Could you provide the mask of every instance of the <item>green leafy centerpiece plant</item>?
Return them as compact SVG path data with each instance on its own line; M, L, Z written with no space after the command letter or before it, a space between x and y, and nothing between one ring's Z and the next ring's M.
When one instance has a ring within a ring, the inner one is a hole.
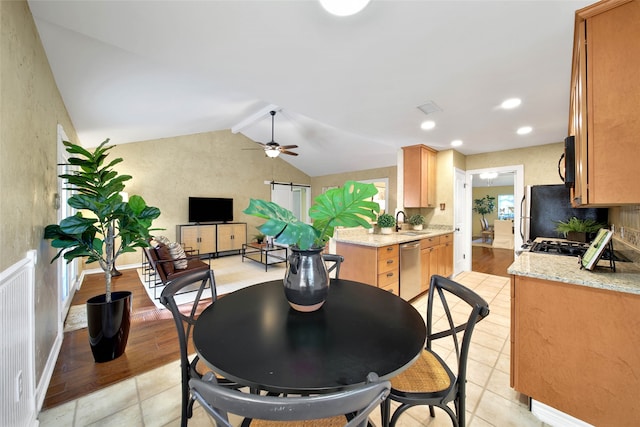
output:
M395 219L391 214L384 213L379 216L377 220L377 224L382 234L391 234L396 223Z
M131 295L129 291L112 292L112 278L115 261L120 254L135 251L137 247L148 246L152 222L161 215L159 208L147 206L142 196L131 195L126 203L121 194L125 187L124 182L133 178L128 175L120 175L112 168L124 160L117 158L107 163L108 151L114 146L107 146L108 138L92 152L68 141L63 142L70 156L68 163L77 169L67 174L61 174L60 178L65 179L73 194L68 201L68 205L78 210L76 214L61 220L60 224L52 224L45 227L44 239L51 239L51 245L59 250L51 262L62 256L68 263L77 258L86 258L88 264L97 262L104 272L105 293L87 300L87 318L90 343L96 363L118 358L124 351L128 337ZM116 249L117 238L120 243Z
M331 189L316 197L309 211L309 216L314 221L310 225L297 219L293 213L275 203L257 199L251 199L248 207L244 210L245 214L254 216L267 220L257 229L262 233L269 236L274 236L277 243L288 245L291 253L284 281L286 295L292 307L299 311L315 311L321 307L328 293L329 279L321 254L337 226L371 228L369 220L375 220L380 205L370 200L378 192L374 185L351 181L347 181L344 186Z

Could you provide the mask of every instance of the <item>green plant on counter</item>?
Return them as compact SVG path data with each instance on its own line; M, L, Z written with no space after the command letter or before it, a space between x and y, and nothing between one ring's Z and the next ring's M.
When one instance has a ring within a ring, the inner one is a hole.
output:
M377 222L378 227L383 228L390 228L395 226L395 219L392 215L384 213L378 217Z
M569 232L578 232L591 233L596 232L606 226L592 219L578 219L577 217L573 217L566 221L555 221L556 227L556 231L565 235Z
M266 235L262 233L255 234L253 238L257 241L256 242L260 244L263 243L263 242L266 237Z
M367 184L354 181L346 181L343 187L333 188L316 197L309 211L309 215L313 220L312 226L298 220L293 213L275 203L257 199L251 199L249 205L243 213L268 220L264 224L258 227L259 231L270 236L274 236L277 242L294 246L301 250L307 250L311 248L323 248L333 235L336 226L352 227L361 226L365 228L371 228L371 224L367 219L375 220L376 214L380 209L379 204L370 200L378 191L373 184Z
M410 216L408 220L408 223L411 225L421 225L425 223L425 219L423 215L419 214L415 214L411 216Z

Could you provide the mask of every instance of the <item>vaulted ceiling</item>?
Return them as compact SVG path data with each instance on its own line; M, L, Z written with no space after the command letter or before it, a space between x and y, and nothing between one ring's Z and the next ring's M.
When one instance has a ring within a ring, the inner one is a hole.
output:
M316 0L198 1L46 1L28 0L57 83L82 144L93 147L108 137L116 144L228 129L264 144L272 139L270 110L275 108L275 141L283 145L297 144L299 156L282 158L311 176L396 165L396 152L403 146L423 143L438 149L447 149L454 138L464 142L457 150L468 155L562 141L567 132L574 12L594 1L497 1L373 0L359 15L338 18L325 12ZM503 100L514 97L522 99L520 107L508 111L499 107ZM431 102L438 110L427 115L416 107ZM424 120L434 120L436 128L426 131L419 127ZM531 125L533 132L517 136L516 128Z

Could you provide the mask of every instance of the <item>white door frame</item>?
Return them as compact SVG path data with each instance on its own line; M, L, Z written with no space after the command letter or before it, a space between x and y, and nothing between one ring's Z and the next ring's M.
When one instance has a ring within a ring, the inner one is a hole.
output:
M58 318L60 322L59 327L63 324L71 305L74 294L79 285L79 262L77 258L68 263L61 255L57 261L58 314ZM57 213L58 225L62 219L75 215L76 210L67 204L67 200L73 193L69 190L64 189L66 184L61 178L57 178L57 200L58 206ZM67 164L68 154L62 142L68 139L62 125L58 124L57 129L57 174L71 172L71 168Z
M471 256L470 252L471 246L464 245L466 241L471 241L471 229L466 223L471 223L470 216L471 209L467 209L465 201L470 190L466 183L466 176L465 171L454 167L454 201L455 199L453 224L454 232L454 262L453 277L462 272L471 270Z

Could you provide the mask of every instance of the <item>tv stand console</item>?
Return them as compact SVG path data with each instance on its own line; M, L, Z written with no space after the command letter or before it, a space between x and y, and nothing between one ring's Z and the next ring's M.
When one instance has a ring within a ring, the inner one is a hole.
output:
M209 257L217 257L229 254L240 254L244 245L247 241L247 224L243 223L227 222L229 223L195 224L190 224L178 225L176 232L177 240L183 247L198 250L201 255L205 255Z

